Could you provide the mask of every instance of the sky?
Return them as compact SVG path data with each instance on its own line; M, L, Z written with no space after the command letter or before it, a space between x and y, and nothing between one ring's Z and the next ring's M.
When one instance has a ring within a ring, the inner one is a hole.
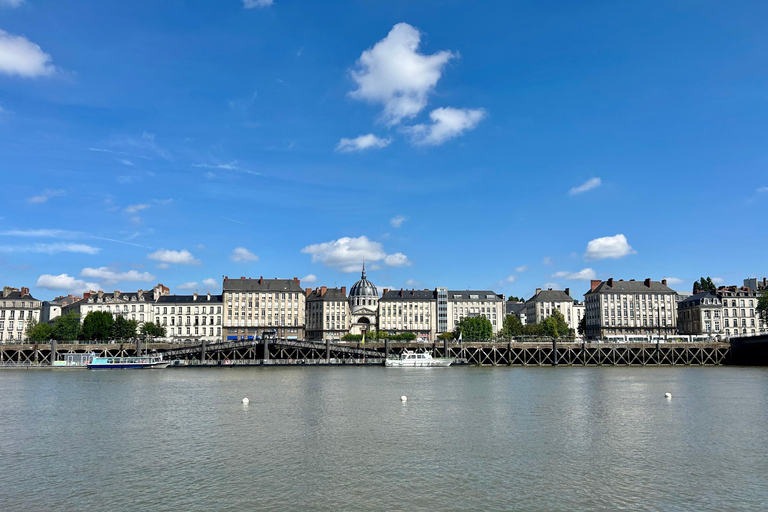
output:
M537 287L563 289L580 299L592 279L663 279L679 291L690 291L693 280L710 275L717 284L741 284L744 277L768 275L765 222L768 199L768 40L766 3L681 0L626 2L408 0L366 1L222 0L152 1L0 0L0 284L28 288L41 300L92 289L129 291L164 283L173 293L220 292L223 277L301 278L303 286L352 286L365 259L369 279L380 288L490 289L511 296L531 297Z

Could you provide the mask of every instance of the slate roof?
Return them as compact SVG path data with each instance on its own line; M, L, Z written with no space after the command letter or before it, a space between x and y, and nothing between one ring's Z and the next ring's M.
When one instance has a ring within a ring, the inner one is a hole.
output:
M304 293L304 291L298 283L292 279L261 279L262 283L259 283L260 279L253 279L248 278L244 279L226 279L223 284L223 291L256 291L260 292L264 291L275 292L279 291Z
M486 298L489 295L493 295L495 299L502 299L501 295L497 294L493 291L487 290L448 290L447 292L448 300L464 301L473 300L494 300ZM470 295L476 295L479 297L476 299L469 299ZM455 295L461 295L461 298L455 298Z
M348 301L347 296L343 293L341 289L337 288L327 288L325 294L320 294L321 290L317 289L313 290L310 294L306 299L307 302L322 301Z
M6 297L0 296L0 300L35 300L33 301L39 300L34 298L31 294L22 295L20 291L13 291Z
M613 286L608 286L608 281L602 281L593 291L589 291L584 295L600 293L676 293L675 291L658 281L650 281L650 287L646 286L644 281L621 281L613 280Z
M198 294L196 301L194 295L167 295L159 297L156 302L157 304L166 303L179 303L202 304L222 303L222 295L211 295L209 301L206 295Z
M525 303L521 302L511 302L507 301L505 305L506 310L506 314L514 314L516 315L520 313L525 311Z
M717 295L712 291L708 291L704 292L701 292L694 294L683 300L678 303L678 307L691 307L700 304L703 298L717 299Z
M526 302L534 301L535 302L572 302L575 300L564 291L560 290L542 290L539 294L532 297Z
M380 301L412 301L417 300L431 301L437 299L437 293L432 290L390 290L381 297ZM400 296L402 291L402 297Z

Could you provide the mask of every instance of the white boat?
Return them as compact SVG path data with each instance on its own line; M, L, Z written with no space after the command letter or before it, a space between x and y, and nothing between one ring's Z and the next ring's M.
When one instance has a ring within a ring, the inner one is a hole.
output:
M152 368L157 369L169 367L170 362L163 360L162 355L153 355L151 356L117 357L94 357L87 366L88 369L148 369Z
M445 367L449 366L454 362L454 358L433 358L431 354L427 352L414 352L409 350L405 350L399 359L388 359L384 362L386 367Z

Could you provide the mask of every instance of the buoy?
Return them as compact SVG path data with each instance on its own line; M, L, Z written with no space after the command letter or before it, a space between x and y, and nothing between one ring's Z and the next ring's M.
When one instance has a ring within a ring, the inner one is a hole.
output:
M408 397L406 395L402 395L400 398L400 400L404 402L408 400Z
M243 404L249 404L250 401L249 398L245 397L247 398L243 398L242 401Z
M672 397L671 393L667 392L666 394L665 392L665 396L666 398L670 398Z

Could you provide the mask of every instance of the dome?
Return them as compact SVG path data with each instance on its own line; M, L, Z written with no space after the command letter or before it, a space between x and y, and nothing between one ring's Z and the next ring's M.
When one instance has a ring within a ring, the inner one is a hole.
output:
M361 279L354 284L350 290L349 295L350 298L357 297L378 297L378 292L374 284L367 280L366 277L364 265L362 270Z

